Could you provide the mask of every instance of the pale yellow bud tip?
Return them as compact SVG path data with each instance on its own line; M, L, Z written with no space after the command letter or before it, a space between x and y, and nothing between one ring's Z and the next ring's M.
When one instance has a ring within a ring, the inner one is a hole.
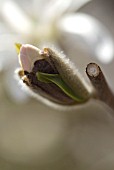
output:
M17 43L15 43L15 48L18 55L20 53L20 49L22 45L23 44Z

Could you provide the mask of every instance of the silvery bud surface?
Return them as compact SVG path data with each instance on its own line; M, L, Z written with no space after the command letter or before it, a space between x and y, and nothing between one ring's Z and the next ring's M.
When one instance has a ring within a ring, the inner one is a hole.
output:
M18 49L19 57L19 62L21 66L21 68L18 72L18 74L24 85L40 100L49 105L53 104L57 105L66 106L71 106L78 105L82 103L84 103L90 99L91 95L91 90L87 84L73 64L64 54L58 52L57 50L50 48L47 47L42 50L34 46L27 44L22 45L21 44L19 48L17 43L16 46Z

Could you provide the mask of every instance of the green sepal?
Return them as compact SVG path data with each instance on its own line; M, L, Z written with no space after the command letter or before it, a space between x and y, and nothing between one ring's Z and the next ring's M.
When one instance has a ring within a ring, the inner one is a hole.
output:
M36 75L38 80L45 83L53 83L57 85L65 94L74 100L78 102L83 102L83 98L82 100L78 95L76 95L73 91L63 80L59 74L51 74L39 72L37 72Z
M18 55L20 53L20 49L22 45L23 44L17 43L15 43L15 48Z

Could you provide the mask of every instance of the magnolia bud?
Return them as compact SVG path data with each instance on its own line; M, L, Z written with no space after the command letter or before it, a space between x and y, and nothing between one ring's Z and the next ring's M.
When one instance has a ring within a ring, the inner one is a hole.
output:
M19 73L20 78L21 78L26 85L27 86L36 94L34 95L42 96L42 97L47 99L52 102L64 105L74 105L86 102L90 97L90 90L87 85L85 81L82 78L82 77L77 71L70 61L63 54L59 54L55 51L49 48L45 48L41 50L31 45L25 44L27 45L22 45L19 50L19 62L22 68L22 69Z

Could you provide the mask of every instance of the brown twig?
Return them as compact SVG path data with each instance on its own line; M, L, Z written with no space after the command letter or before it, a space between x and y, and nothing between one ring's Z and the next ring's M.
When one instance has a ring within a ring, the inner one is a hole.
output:
M104 102L110 107L114 110L114 96L108 85L108 84L100 67L95 63L90 63L87 65L86 72L86 73L95 89L97 93L98 99Z

